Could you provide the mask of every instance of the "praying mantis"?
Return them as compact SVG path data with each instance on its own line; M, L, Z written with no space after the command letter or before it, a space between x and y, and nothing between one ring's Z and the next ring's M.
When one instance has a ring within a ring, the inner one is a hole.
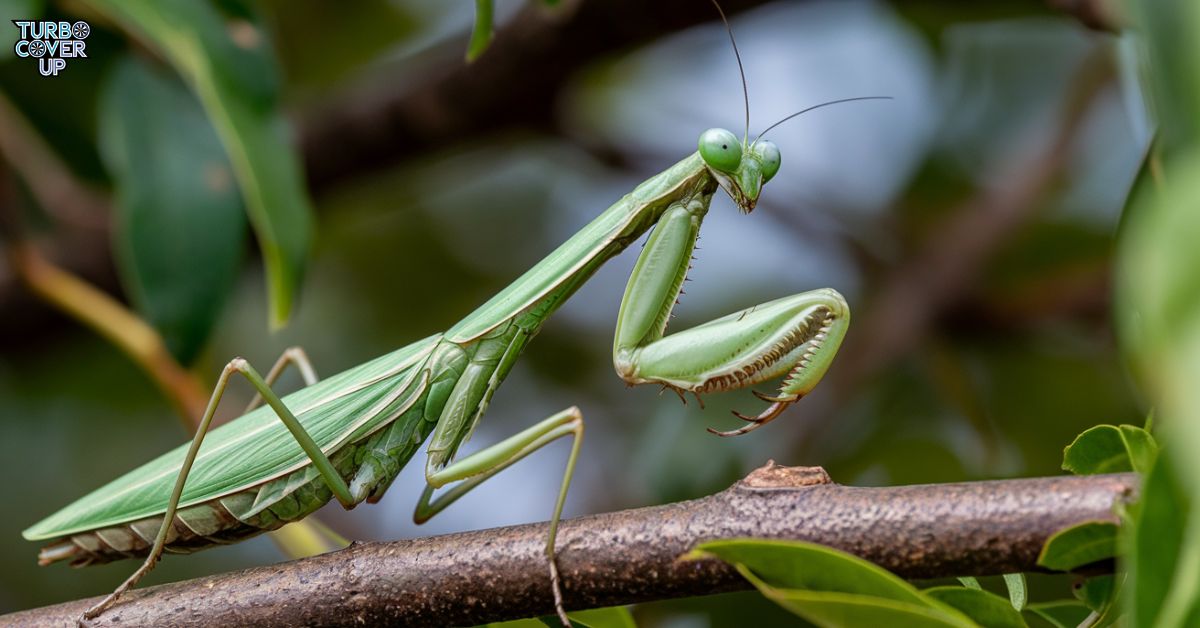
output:
M573 439L549 526L545 551L556 612L568 626L555 554L556 533L585 430L581 410L569 407L498 443L461 458L455 456L480 422L494 393L547 319L607 261L650 233L631 274L618 311L612 358L617 375L631 385L654 384L695 395L746 388L780 378L777 394L754 393L769 405L756 415L734 413L748 424L719 436L741 435L769 423L815 387L829 368L848 328L850 315L846 300L832 288L810 291L759 304L689 329L667 334L667 325L686 276L703 220L717 191L724 190L745 215L753 211L765 184L780 171L779 147L761 136L750 142L748 96L745 135L740 141L730 130L710 129L700 134L697 151L633 189L502 291L444 332L431 336L319 382L303 351L291 348L264 377L242 357L231 360L222 371L193 439L102 487L24 531L26 540L50 542L39 552L40 565L63 561L80 566L145 555L143 565L110 595L84 613L84 620L96 618L153 567L164 552L185 553L242 540L306 517L334 498L346 509L377 500L426 441L425 486L413 517L422 523L500 471L558 438ZM240 418L209 430L228 383L239 375L257 391L255 399ZM289 364L299 368L306 386L281 398L271 386ZM821 103L780 120L835 103L884 97L861 97Z

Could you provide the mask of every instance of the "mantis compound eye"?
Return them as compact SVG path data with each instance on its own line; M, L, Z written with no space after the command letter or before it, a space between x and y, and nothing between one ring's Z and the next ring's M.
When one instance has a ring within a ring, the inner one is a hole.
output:
M742 150L741 143L733 133L724 129L715 128L705 131L699 138L699 152L704 161L711 167L722 172L731 173L735 171L741 162L742 156Z
M757 150L761 163L763 182L769 181L779 170L781 162L781 157L779 149L772 141L760 141L756 144Z

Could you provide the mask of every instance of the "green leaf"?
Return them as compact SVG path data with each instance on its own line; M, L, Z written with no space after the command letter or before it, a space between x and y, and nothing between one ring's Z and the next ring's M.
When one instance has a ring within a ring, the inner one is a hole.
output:
M37 20L41 18L45 9L43 0L5 0L0 3L0 26L6 34L11 36L4 39L9 44L0 55L0 62L18 58L14 50L13 43L20 37L20 31L12 22L19 20Z
M484 625L485 628L544 628L548 625L540 619L530 618L500 622L495 622ZM562 628L560 622L555 628Z
M567 614L573 628L637 628L632 615L627 607L609 607L580 611L573 611ZM548 626L552 628L562 628L562 623L556 615L486 624L486 628L543 628Z
M1125 578L1124 574L1116 575L1108 574L1085 579L1075 584L1073 590L1076 597L1092 611L1092 616L1089 621L1088 628L1104 628L1118 624L1124 615L1125 610L1119 602L1121 586Z
M1028 595L1026 579L1023 573L1015 573L1011 574L1004 574L1003 578L1007 589L1012 607L1018 611L1022 610L1026 606L1028 599Z
M1118 525L1105 521L1089 521L1056 532L1043 547L1037 561L1040 566L1059 571L1069 571L1076 568L1115 556Z
M1036 617L1046 622L1055 628L1074 628L1082 624L1091 612L1083 603L1072 600L1061 600L1052 602L1036 603L1028 605L1023 613L1027 617Z
M571 612L567 615L572 621L588 628L637 628L631 613L627 607L619 606L605 608ZM553 626L557 628L560 623L555 617Z
M1127 448L1133 470L1139 473L1147 473L1153 465L1158 455L1159 448L1154 437L1147 429L1130 425L1119 426Z
M1200 265L1200 177L1200 83L1200 4L1190 0L1146 0L1127 3L1148 56L1147 77L1160 126L1151 162L1152 186L1138 185L1128 203L1119 248L1116 300L1122 347L1128 351L1154 405L1164 418L1160 432L1169 435L1171 447L1164 451L1145 480L1139 505L1131 510L1133 522L1126 561L1130 580L1122 590L1131 626L1200 626L1200 519L1190 506L1200 500L1200 398L1195 383L1200 366ZM1164 463L1168 450L1172 464Z
M887 626L891 628L974 628L974 624L967 618L947 607L930 606L931 598L926 598L926 604L908 602L873 596L840 592L785 589L776 588L757 578L754 573L744 566L738 565L737 569L767 597L791 612L818 626L833 628L853 626Z
M1084 431L1064 450L1063 470L1082 475L1134 471L1145 473L1150 467L1159 450L1154 438L1142 428L1130 425L1099 425Z
M1200 215L1200 179L1194 175L1200 167L1200 146L1188 152L1177 151L1163 170L1163 187L1143 190L1133 204L1136 210L1124 232L1119 280L1123 343L1136 357L1164 421L1161 429L1171 437L1171 448L1163 451L1145 481L1132 536L1128 560L1130 580L1124 597L1133 625L1196 625L1200 620L1200 522L1190 507L1200 495L1200 399L1196 393L1195 376L1200 370L1200 283L1193 268L1200 267Z
M831 591L884 598L917 604L924 603L925 599L916 587L874 564L852 555L820 545L795 541L784 541L749 539L736 539L709 542L700 545L685 558L715 557L732 564L746 566L760 579L775 588Z
M1135 23L1143 36L1140 41L1148 51L1153 107L1162 126L1163 147L1169 153L1200 144L1200 76L1197 72L1200 56L1200 44L1195 35L1200 29L1200 5L1192 0L1141 0L1121 3L1129 8Z
M1078 599L1094 611L1100 611L1105 607L1112 596L1115 580L1113 575L1109 574L1085 579L1073 586L1073 593Z
M953 586L942 586L925 589L924 594L957 609L980 625L990 628L1025 628L1026 624L1020 613L1008 600L984 590Z
M958 581L965 587L972 589L978 590L982 590L982 587L976 578L967 576L969 577L957 577Z
M476 0L475 20L466 56L467 62L473 62L488 48L492 40L494 32L494 7L493 0Z
M820 545L795 541L736 539L705 543L683 558L688 559L715 557L732 564L765 595L780 605L814 623L824 626L868 625L909 626L973 626L967 618L953 608L923 594L910 584L874 564L849 554Z
M88 4L162 53L179 71L199 97L228 154L263 256L267 279L271 326L276 327L286 323L296 297L311 242L313 217L297 157L289 144L285 121L278 108L279 79L273 54L261 25L242 18L226 20L211 3L186 0L87 0Z
M139 61L128 59L118 63L104 87L100 108L98 147L115 185L114 244L117 264L125 290L141 314L159 331L174 356L183 364L190 363L203 348L236 279L244 245L246 223L227 157L200 105L175 76L158 71Z
M1171 464L1170 454L1166 450L1144 480L1139 501L1130 507L1130 530L1126 538L1129 545L1124 565L1128 571L1128 581L1123 588L1126 610L1132 618L1135 626L1154 626L1176 579L1180 549L1185 539L1187 522L1191 512L1191 500L1177 477Z

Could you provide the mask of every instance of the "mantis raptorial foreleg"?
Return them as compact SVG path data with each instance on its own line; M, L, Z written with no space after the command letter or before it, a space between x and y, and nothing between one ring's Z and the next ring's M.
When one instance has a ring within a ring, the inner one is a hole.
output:
M426 471L427 486L418 501L414 517L417 524L425 521L492 476L556 439L570 435L574 437L550 524L545 552L548 560L556 610L565 625L571 625L563 609L560 580L555 557L555 544L557 529L581 446L584 427L582 415L577 407L570 407L503 441L451 463L439 469L432 467L436 460L432 457ZM456 480L461 482L431 501L434 490Z
M646 243L630 278L619 315L614 347L614 364L619 375L631 384L657 383L696 394L747 387L786 375L777 395L754 394L772 405L756 416L733 413L752 424L738 430L713 433L728 436L746 433L774 419L787 407L811 391L826 372L849 325L849 309L841 295L829 289L811 291L761 304L666 337L665 328L682 287L709 198L701 197L669 208Z
M152 569L162 554L181 498L186 480L205 437L230 379L235 374L240 374L246 378L287 427L310 459L341 504L348 509L356 504L344 479L337 473L329 459L320 449L303 427L265 380L243 358L235 358L223 369L180 470L152 547L143 564L112 593L84 613L84 619L93 619L114 603L126 591L133 586ZM277 377L290 358L286 351L272 370Z

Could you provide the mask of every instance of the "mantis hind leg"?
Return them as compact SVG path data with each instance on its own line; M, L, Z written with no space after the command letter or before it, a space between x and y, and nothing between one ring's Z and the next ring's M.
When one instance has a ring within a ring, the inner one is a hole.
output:
M347 546L349 541L326 524L314 513L302 521L298 521L269 533L268 537L285 556L294 559L318 554ZM310 359L302 347L294 345L284 350L264 378L266 385L272 388L288 366L296 366L306 387L316 384L320 379ZM241 414L248 414L264 401L263 395L256 391L253 397ZM357 494L354 501L358 501Z
M581 446L584 427L582 415L577 407L570 407L507 439L438 469L426 468L426 478L428 483L419 500L413 516L417 523L423 523L480 484L504 469L553 441L566 436L574 437L550 523L545 553L548 561L556 612L566 627L571 625L563 606L560 577L556 561L555 542L560 519ZM456 481L460 482L436 498L432 498L434 490Z
M339 501L348 508L353 506L355 502L344 479L338 474L329 460L263 378L243 358L235 358L223 369L192 442L186 454L163 516L163 520L150 551L144 563L112 593L84 613L79 623L83 625L86 620L93 619L116 602L123 593L133 586L153 568L163 552L182 494L185 482L209 428L230 379L235 373L244 376L286 425L327 483ZM287 353L276 366L281 370L287 357Z
M655 383L697 394L744 388L783 376L777 395L755 394L771 405L755 417L733 413L751 424L736 431L714 433L724 436L743 434L776 419L782 411L812 390L828 369L849 325L849 309L844 298L832 289L815 290L761 304L668 336L665 330L689 268L703 213L699 207L676 205L665 212L648 240L631 275L622 303L614 341L614 365L619 376L631 384Z
M316 384L319 380L317 373L307 354L301 346L292 346L285 350L268 372L264 379L268 387L272 387L288 366L293 365L298 369L306 387ZM263 395L257 391L242 413L246 414L253 410L264 401Z

